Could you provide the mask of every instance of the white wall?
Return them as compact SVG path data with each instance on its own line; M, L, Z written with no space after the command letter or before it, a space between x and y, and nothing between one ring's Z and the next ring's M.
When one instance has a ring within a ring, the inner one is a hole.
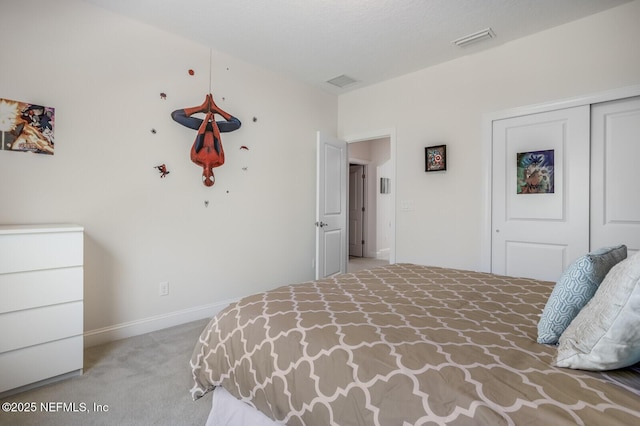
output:
M0 224L71 222L85 226L85 331L97 338L126 335L126 328L139 331L211 314L213 309L234 298L274 286L312 279L315 241L315 145L317 129L335 135L337 123L337 98L241 61L215 50L111 13L78 0L13 0L0 4L0 97L56 107L55 156L0 152ZM170 120L170 111L201 104L211 85L217 104L243 122L241 129L221 135L227 162L215 170L216 186L207 189L201 182L201 169L190 161L189 155L196 133ZM158 297L159 281L170 281L170 295ZM155 166L166 162L171 174L161 180ZM249 151L238 149L245 144Z
M339 136L371 132L383 127L396 130L397 186L396 219L396 261L474 269L482 269L482 236L484 228L483 149L482 133L483 115L490 112L587 94L640 83L640 1L635 1L587 18L542 32L489 50L339 96ZM448 163L446 172L424 173L424 146L447 144ZM414 206L408 210L398 209L402 204Z
M477 54L340 96L336 98L213 50L211 80L209 76L210 48L115 15L78 0L11 0L0 3L0 97L56 107L56 154L52 156L0 152L0 224L74 222L86 227L85 270L85 331L111 337L121 329L142 330L208 313L230 299L274 286L313 278L314 244L315 130L334 133L338 116L340 136L376 133L381 128L395 130L396 160L396 260L477 269L482 261L481 247L483 191L479 190L482 154L482 117L484 113L640 83L640 55L636 44L640 37L640 1ZM196 133L170 120L171 110L201 104L210 84L218 105L243 120L242 129L222 136L227 163L216 170L217 184L209 189L200 184L201 171L188 157ZM447 143L449 161L446 173L424 173L424 146ZM162 180L153 166L166 162L172 174ZM170 280L170 296L158 297L158 282ZM403 201L413 201L414 211L397 209ZM160 100L159 92L167 92L167 101Z

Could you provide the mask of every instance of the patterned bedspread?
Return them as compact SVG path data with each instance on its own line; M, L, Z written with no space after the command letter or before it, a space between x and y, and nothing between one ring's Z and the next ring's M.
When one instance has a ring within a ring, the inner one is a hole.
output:
M408 264L394 265L281 288L240 299L216 316L204 330L194 350L191 364L195 383L191 391L195 400L218 385L278 422L294 425L485 425L640 424L640 391L615 379L617 372L599 373L556 368L552 366L557 348L536 343L537 323L554 283L498 276L490 274Z

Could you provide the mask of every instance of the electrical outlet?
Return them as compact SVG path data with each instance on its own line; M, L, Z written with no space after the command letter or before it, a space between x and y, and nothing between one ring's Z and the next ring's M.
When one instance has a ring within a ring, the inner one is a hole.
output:
M169 281L159 282L159 296L165 296L169 294Z

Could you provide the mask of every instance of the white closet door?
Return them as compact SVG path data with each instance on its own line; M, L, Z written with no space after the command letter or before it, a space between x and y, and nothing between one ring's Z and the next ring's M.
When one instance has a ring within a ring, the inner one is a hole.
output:
M558 279L565 268L578 257L589 251L589 153L590 109L588 105L566 109L493 121L492 162L493 166L492 189L492 273L554 281ZM518 179L518 154L553 151L554 163L553 174L554 192L546 192L539 188L537 193L524 193Z
M640 250L640 169L638 165L640 158L640 97L630 98L592 105L591 205L591 248L596 249L600 247L622 244L626 244L630 254Z

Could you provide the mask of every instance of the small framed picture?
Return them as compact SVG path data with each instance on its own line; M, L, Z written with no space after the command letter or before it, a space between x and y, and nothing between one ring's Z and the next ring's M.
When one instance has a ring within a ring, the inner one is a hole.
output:
M438 145L438 146L425 147L425 152L426 172L437 171L441 171L446 170L446 145Z
M381 177L380 180L380 193L383 194L389 194L390 192L390 180L389 178Z

